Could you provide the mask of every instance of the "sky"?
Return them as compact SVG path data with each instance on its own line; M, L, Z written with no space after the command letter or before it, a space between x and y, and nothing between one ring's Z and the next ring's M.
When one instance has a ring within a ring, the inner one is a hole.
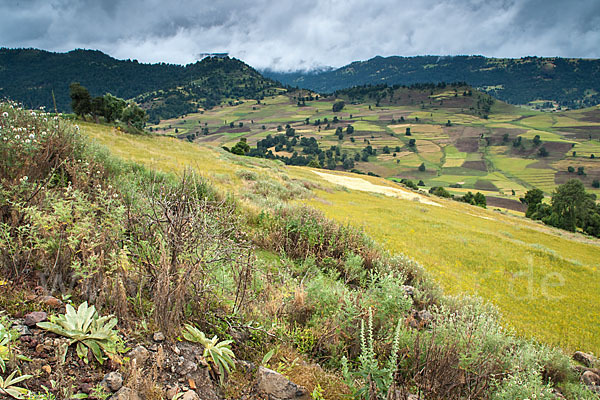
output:
M481 55L496 57L550 56L600 58L600 0L287 0L54 0L0 0L0 47L17 48L39 48L52 51L64 52L77 48L98 49L118 59L136 59L141 62L162 62L184 64L195 62L202 53L226 52L256 68L280 71L291 71L343 66L353 61L370 59L375 56L452 55Z

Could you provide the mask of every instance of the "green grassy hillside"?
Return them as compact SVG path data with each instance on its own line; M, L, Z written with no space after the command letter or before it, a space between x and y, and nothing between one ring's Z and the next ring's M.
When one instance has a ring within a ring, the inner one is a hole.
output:
M296 144L269 147L270 156L290 159L296 153L307 161L318 156L302 145L302 139L316 139L321 151L333 150L331 157L337 169L342 169L345 158L352 158L354 166L350 168L388 178L406 178L424 182L426 187L444 186L457 196L467 191L479 191L486 195L490 206L523 211L519 199L530 188L540 188L548 195L559 185L571 178L581 179L588 191L600 194L600 189L593 187L594 181L600 179L600 107L572 111L544 113L507 105L466 86L439 86L411 88L364 87L341 92L335 97L318 97L314 94L302 91L268 97L259 103L251 100L235 105L224 105L205 111L163 121L151 127L153 131L211 145L232 147L243 137L252 148L269 136L285 135L287 125L295 130ZM333 113L332 107L336 100L344 100L347 105L339 112ZM583 168L584 174L570 173L568 168ZM323 155L318 162L324 167L330 159ZM375 151L363 157L363 153L368 146ZM354 128L353 133L347 134L349 125ZM425 171L417 169L423 163Z
M504 316L503 320L520 334L571 350L585 348L600 352L599 329L593 310L600 287L599 241L547 227L525 219L437 198L429 198L440 206L429 205L422 202L375 193L367 181L375 185L405 190L385 179L347 174L354 179L363 179L357 184L367 190L349 189L339 184L334 178L343 172L317 174L325 171L301 167L287 167L277 162L233 155L212 146L188 143L174 138L133 136L100 126L84 124L83 131L121 157L137 161L151 167L169 171L182 171L189 165L225 189L233 191L250 204L259 197L262 204L269 204L269 196L277 196L277 188L288 181L313 182L312 196L305 202L323 211L332 218L362 228L391 252L405 254L420 262L446 292L454 294L468 293L478 295L498 306ZM272 100L281 109L288 100L280 97ZM367 108L357 110L366 114L362 121L379 121L375 118L368 120ZM297 112L295 107L287 104L288 113ZM263 109L265 119L278 117L268 115ZM230 108L240 110L244 105Z
M524 219L410 191L382 178L288 165L278 161L235 155L218 147L191 143L173 137L124 134L120 128L69 120L41 111L27 110L12 102L1 102L0 113L0 392L24 399L82 398L99 399L124 396L154 399L189 397L238 399L269 398L274 378L292 391L285 398L305 393L315 399L388 398L391 389L432 399L478 398L494 400L523 398L597 400L590 383L580 383L584 368L558 348L598 351L598 326L592 316L598 288L598 241L549 229ZM588 354L588 367L600 363ZM486 301L463 294L477 294Z

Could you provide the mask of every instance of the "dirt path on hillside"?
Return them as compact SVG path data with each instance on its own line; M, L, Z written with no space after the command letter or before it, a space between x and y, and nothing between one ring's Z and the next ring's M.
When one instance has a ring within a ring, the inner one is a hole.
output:
M331 174L313 170L313 172L329 182L343 186L349 189L372 192L400 198L407 200L417 201L421 203L440 207L441 205L432 201L426 197L410 191L398 188L379 185L376 185L364 179L339 175Z

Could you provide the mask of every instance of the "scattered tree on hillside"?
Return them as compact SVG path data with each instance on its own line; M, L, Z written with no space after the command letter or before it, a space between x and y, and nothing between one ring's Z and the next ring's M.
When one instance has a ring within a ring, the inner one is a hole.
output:
M332 109L333 112L337 112L341 111L344 107L345 106L345 102L343 101L338 101L333 104Z
M83 118L92 111L91 96L87 89L78 82L72 82L69 87L71 100L71 106L75 114Z
M418 169L420 172L424 172L426 169L426 167L424 163L422 163L418 168Z
M247 139L245 138L241 138L239 142L234 145L231 150L232 153L238 155L245 155L250 151L250 147L247 143Z
M142 131L148 118L145 111L133 103L129 103L122 111L121 120L131 126Z
M542 220L545 224L571 231L576 231L578 228L593 236L600 237L600 207L596 203L596 196L586 192L582 183L577 179L571 179L566 183L557 187L552 196L551 205L547 205L542 202L543 194L540 189L534 189L527 192L525 196L521 201L528 205L526 216L533 219Z

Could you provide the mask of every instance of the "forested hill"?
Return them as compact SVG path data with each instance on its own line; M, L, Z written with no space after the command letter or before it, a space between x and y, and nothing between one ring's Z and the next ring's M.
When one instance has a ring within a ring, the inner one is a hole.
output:
M574 59L529 57L518 59L499 59L480 56L460 56L444 57L434 56L400 57L396 56L384 58L379 56L366 61L354 62L338 69L312 73L278 73L264 70L264 75L289 85L329 93L340 89L367 84L392 84L410 85L415 83L436 82L464 82L481 89L501 100L514 104L524 104L536 100L553 100L564 106L575 108L600 104L600 59Z
M117 60L99 51L78 49L65 53L56 53L33 49L14 49L0 48L0 98L7 97L23 103L26 107L35 108L42 106L53 109L52 91L54 91L58 111L70 111L69 84L74 81L79 82L89 90L93 97L109 92L115 96L127 99L146 93L161 90L169 90L193 83L202 84L204 92L211 92L209 105L231 96L238 97L260 98L264 89L276 86L274 81L264 78L256 71L239 60L228 58L206 58L193 64L183 66L163 63L157 64L144 64L134 60ZM196 102L201 106L205 106L206 96ZM172 108L165 113L172 113L176 111ZM166 98L160 104L169 103Z

